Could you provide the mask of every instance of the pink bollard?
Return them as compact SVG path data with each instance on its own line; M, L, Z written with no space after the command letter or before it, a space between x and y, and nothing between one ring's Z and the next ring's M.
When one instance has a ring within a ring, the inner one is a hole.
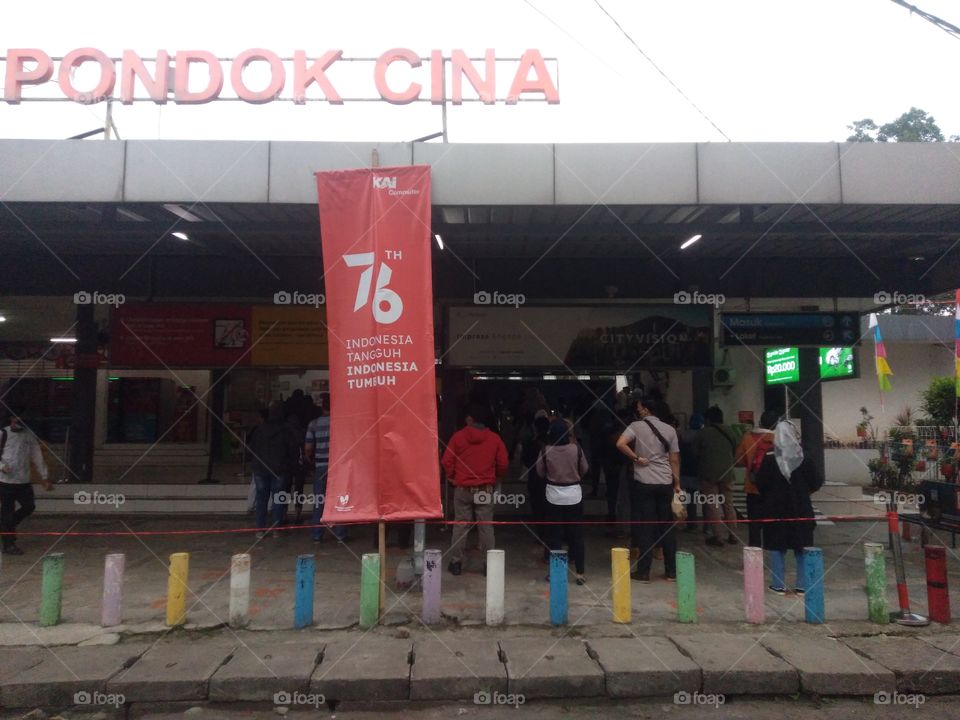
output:
M107 555L105 560L102 603L101 624L104 628L122 624L122 613L123 579L125 567L125 555L121 553Z
M438 624L441 619L441 589L442 567L442 552L437 549L426 549L424 553L424 570L422 578L422 620L425 625Z
M765 620L764 573L763 552L762 548L745 546L743 552L745 613L747 621L752 624L762 624Z

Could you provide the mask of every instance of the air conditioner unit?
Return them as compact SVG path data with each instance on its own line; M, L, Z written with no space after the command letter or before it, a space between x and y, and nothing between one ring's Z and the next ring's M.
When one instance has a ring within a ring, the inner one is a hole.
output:
M713 369L712 376L712 385L715 387L729 387L734 385L736 381L736 372L734 368L728 367L718 367Z

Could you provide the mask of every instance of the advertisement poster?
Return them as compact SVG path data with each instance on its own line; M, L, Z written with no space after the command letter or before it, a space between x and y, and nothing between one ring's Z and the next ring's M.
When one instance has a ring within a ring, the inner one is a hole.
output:
M323 520L331 522L416 519L442 516L439 477L431 264L431 234L430 167L416 166L316 173L317 179L328 318L331 415L330 464Z

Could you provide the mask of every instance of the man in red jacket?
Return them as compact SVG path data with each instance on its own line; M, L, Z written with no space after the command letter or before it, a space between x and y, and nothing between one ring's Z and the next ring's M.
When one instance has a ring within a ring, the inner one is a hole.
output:
M448 570L454 575L461 575L465 540L470 528L469 522L478 522L479 543L485 559L487 550L494 548L494 527L489 523L493 518L494 489L497 479L506 474L508 467L508 457L504 443L498 435L486 427L485 421L488 414L481 405L471 404L467 409L466 426L452 436L443 454L442 463L448 480L455 486L454 499L454 517L458 524L454 525Z

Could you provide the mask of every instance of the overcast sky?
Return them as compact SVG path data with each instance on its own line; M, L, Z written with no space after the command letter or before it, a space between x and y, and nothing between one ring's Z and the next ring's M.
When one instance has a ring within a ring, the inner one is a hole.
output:
M158 50L205 49L225 58L255 46L289 57L298 48L315 57L330 49L342 49L345 57L372 57L392 47L407 47L426 57L432 49L463 49L474 58L490 47L501 57L516 57L529 47L559 60L560 104L522 103L516 106L468 104L448 109L449 140L456 142L567 142L722 141L726 140L641 55L593 0L536 0L292 2L228 2L168 0L162 3L103 0L91 4L54 0L43 3L5 3L0 42L1 48L36 47L58 57L77 47L92 46L116 57L126 48L151 57ZM960 103L956 91L956 70L960 63L960 41L888 0L810 0L790 3L779 0L599 0L652 60L734 141L843 141L850 121L868 116L880 123L893 119L913 105L931 112L946 135L960 134ZM426 102L397 107L380 102L333 106L321 101L298 107L287 101L255 106L239 102L221 102L200 106L115 105L115 119L122 138L310 139L315 140L409 140L441 129L441 109ZM101 126L105 106L26 102L16 107L0 102L0 137L62 138ZM373 94L372 63L355 70L331 70L331 78L343 96ZM924 9L960 25L960 5L954 0L915 0ZM504 96L512 78L511 65L498 66L498 97ZM427 69L397 74L397 86L405 76L428 84ZM61 96L53 82L40 90L46 96Z

